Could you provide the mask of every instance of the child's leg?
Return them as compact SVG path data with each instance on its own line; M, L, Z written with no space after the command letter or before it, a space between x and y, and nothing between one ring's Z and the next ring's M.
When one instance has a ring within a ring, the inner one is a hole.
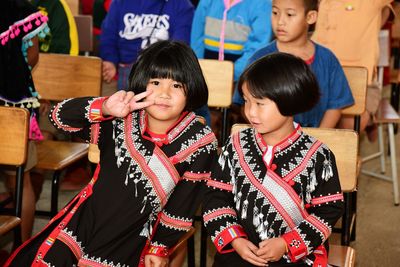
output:
M21 221L21 228L22 242L26 241L31 237L34 219L35 212L36 200L31 181L30 173L25 171L24 175L23 188L22 202ZM7 183L9 188L11 192L15 192L15 183L16 177L8 175L7 179Z

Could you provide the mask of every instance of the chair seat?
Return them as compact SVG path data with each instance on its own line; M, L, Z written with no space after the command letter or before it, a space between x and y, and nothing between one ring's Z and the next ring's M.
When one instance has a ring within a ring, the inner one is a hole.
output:
M378 110L374 117L374 122L379 124L380 123L400 123L400 117L399 115L391 105L388 99L382 99L380 102Z
M355 251L353 248L346 246L334 245L330 245L328 263L333 266L345 267L349 267L354 266L355 262Z
M19 225L21 220L18 217L12 216L1 215L0 218L0 235L2 235L8 232L18 225Z
M38 163L35 168L43 169L52 170L56 171L61 170L73 163L87 156L88 152L89 144L85 143L72 142L64 141L59 141L48 140L37 143Z

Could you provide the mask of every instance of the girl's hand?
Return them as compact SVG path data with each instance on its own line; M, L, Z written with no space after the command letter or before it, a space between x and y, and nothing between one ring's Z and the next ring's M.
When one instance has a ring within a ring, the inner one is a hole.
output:
M169 262L169 258L167 257L160 257L153 255L146 255L145 258L145 267L167 267Z
M116 74L117 70L116 71L116 67L113 62L103 61L102 66L102 70L103 80L108 83L113 79Z
M243 259L254 265L259 266L266 266L268 262L268 261L256 255L257 250L258 252L258 247L256 246L251 242L244 238L236 238L238 239L234 239L231 243L232 246L236 251L242 258Z
M102 110L103 116L125 117L132 111L144 108L154 104L154 101L146 101L138 102L146 97L153 92L149 91L146 91L136 95L132 91L127 92L122 90L117 92L112 95L103 103Z
M256 254L260 257L268 261L269 262L274 262L280 260L282 257L286 252L286 243L284 239L282 238L274 238L262 241L259 245L260 249L258 250Z

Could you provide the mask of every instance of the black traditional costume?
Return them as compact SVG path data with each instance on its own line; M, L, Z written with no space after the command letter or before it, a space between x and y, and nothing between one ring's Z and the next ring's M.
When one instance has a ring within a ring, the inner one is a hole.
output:
M160 256L169 256L169 250L192 225L192 219L204 193L205 182L210 176L211 161L216 160L216 139L210 128L202 124L193 113L184 113L176 124L163 136L152 136L147 129L147 116L144 110L133 112L124 118L104 118L100 111L105 98L80 98L67 100L58 104L50 114L53 124L64 131L73 132L86 140L97 142L100 150L100 162L90 183L61 211L53 218L44 230L20 247L10 261L11 266L71 266L142 266L144 254L152 254Z
M231 247L230 242L238 237L246 237L257 246L261 241L272 238L282 237L288 245L288 253L278 262L268 262L269 266L292 266L295 262L305 265L324 266L328 262L324 244L331 232L333 224L341 217L343 206L343 200L334 155L324 144L303 132L298 124L296 129L289 137L273 147L268 147L262 136L252 128L246 129L231 136L224 148L218 162L212 172L211 178L208 184L210 188L206 195L204 222L218 251L215 260L214 266L253 266L241 258ZM215 188L221 189L216 192Z

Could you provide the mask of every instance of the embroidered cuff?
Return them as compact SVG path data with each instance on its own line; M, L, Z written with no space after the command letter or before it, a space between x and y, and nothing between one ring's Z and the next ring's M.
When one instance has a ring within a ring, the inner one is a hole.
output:
M290 259L292 262L296 262L300 259L307 255L307 248L305 244L298 233L294 230L291 231L282 235L282 237L285 241L287 244L289 250L288 255Z
M94 122L99 122L112 119L114 118L111 116L104 117L102 113L102 109L103 103L109 98L107 97L101 97L93 100L89 107L89 111L88 115L89 121Z
M222 231L214 240L214 244L218 252L223 254L224 253L228 253L234 251L234 249L233 248L225 249L225 247L231 243L234 239L241 237L247 238L247 236L245 232L242 227L238 225L234 225Z
M149 246L146 253L144 254L149 255L154 255L160 257L167 257L169 256L169 252L168 248L164 246L150 245Z

